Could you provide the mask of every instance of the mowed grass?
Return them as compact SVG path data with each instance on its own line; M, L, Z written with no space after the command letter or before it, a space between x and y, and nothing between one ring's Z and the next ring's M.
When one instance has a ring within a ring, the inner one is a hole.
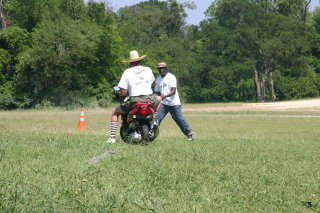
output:
M85 110L85 117L88 128L84 131L76 130L80 111L47 110L35 111L0 111L0 212L320 212L320 113L312 112L185 112L184 114L196 134L196 141L189 143L169 115L162 124L159 139L147 146L131 145L120 142L116 144L105 144L109 131L110 111ZM110 155L94 164L87 161L107 151L116 151L115 155Z

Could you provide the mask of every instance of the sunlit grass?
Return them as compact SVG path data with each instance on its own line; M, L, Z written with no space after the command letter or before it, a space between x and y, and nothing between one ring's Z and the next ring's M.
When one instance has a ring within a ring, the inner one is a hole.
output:
M84 131L78 131L77 126L79 111L55 110L0 112L0 212L176 212L320 212L320 145L319 140L320 112L185 112L184 114L196 135L196 141L189 143L169 116L162 123L159 139L147 146L136 146L123 143L111 144L104 143L109 133L110 110L85 110L85 117L88 128ZM95 164L88 163L90 158L112 150L116 152ZM297 117L287 115L302 115Z
M200 108L215 107L219 107L236 106L240 106L246 104L242 102L227 102L225 103L197 103L191 104L193 103L183 104L183 108L187 109L192 108Z

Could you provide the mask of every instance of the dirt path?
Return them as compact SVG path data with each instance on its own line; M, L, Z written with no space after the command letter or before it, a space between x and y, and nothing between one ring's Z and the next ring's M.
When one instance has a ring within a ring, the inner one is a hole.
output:
M184 111L311 111L320 112L320 99L310 99L308 100L286 101L279 102L257 103L251 103L234 106L226 104L225 106L200 107L194 108L185 108Z

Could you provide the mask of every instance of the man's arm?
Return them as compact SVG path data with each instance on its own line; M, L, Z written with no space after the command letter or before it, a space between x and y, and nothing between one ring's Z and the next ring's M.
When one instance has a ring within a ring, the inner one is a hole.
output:
M118 88L119 86L121 90L120 92L120 96L122 97L125 97L129 95L128 92L127 88L128 88L127 72L125 71L122 75L120 80L118 84Z
M171 90L171 92L165 95L162 95L161 98L164 99L173 95L176 94L176 87L172 87Z

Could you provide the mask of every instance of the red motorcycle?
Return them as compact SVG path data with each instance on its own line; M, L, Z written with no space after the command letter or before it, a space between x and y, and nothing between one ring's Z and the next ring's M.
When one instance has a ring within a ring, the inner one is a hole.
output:
M153 141L159 134L159 127L153 125L154 119L154 115L155 113L151 103L149 100L141 100L136 103L129 112L130 113L121 115L122 120L122 124L120 130L120 135L123 141L127 143L134 144L145 144ZM115 87L115 91L119 91L121 88Z

